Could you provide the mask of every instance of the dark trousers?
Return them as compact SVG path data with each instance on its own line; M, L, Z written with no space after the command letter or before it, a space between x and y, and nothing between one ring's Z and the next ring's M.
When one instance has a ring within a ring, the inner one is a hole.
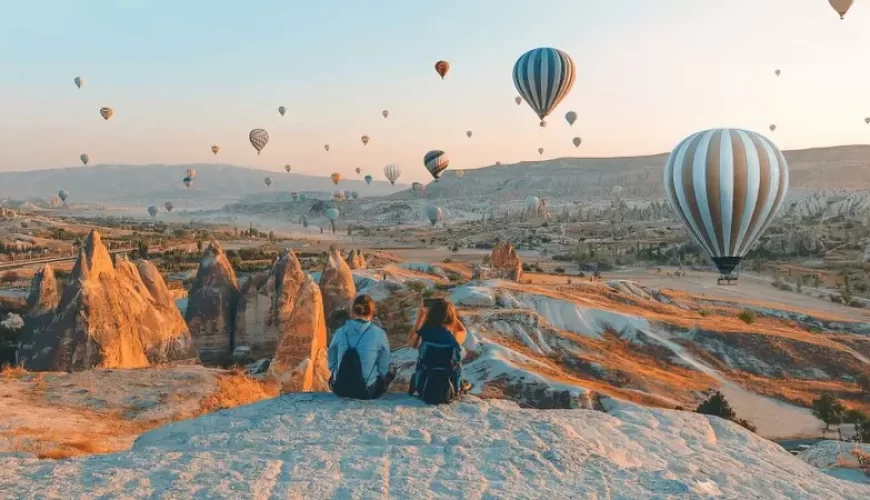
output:
M357 399L366 400L377 399L387 392L390 385L394 379L396 374L396 368L392 365L385 376L378 375L374 383L366 389L366 393L352 399ZM329 385L332 391L332 379L330 376Z

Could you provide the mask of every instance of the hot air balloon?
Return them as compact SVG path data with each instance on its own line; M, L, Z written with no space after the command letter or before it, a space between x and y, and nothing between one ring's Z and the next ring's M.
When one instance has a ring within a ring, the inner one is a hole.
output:
M108 107L103 107L99 110L100 114L104 119L105 120L109 120L113 115L114 114L112 109Z
M287 173L290 173L292 169L292 166L289 164L285 164L284 168Z
M519 93L539 117L543 121L550 113L569 93L575 81L575 67L573 61L567 53L551 48L537 48L524 53L516 62L513 71L513 77L514 83Z
M88 165L89 161L89 155L86 153L84 153L80 155L80 159L82 163L86 166Z
M844 17L851 7L853 3L853 0L829 0L831 7L839 14L841 19L844 19Z
M79 88L80 89L85 83L85 79L82 77L78 76L74 78L74 82L78 89Z
M190 179L195 179L195 176L196 178L198 172L194 169L187 169L186 174Z
M522 97L518 96L513 99L518 106L522 103Z
M286 108L284 106L280 106L277 108L279 113L282 117L284 116L286 112Z
M365 135L364 135L362 136L361 137L361 141L364 145L364 146L368 144L370 139L369 136Z
M426 188L422 183L417 182L413 182L412 185L412 189L414 193L421 197L425 194Z
M267 131L263 129L252 129L249 134L249 140L252 145L259 155L262 150L267 144L269 140L269 135Z
M329 152L328 151L330 150L330 146L329 144L325 144L324 147L325 151Z
M496 166L500 166L501 164L501 162L500 161L496 161L495 164Z
M775 124L771 124L769 127L769 128L772 132L776 130L777 126Z
M395 164L387 164L384 168L384 173L386 178L390 181L391 185L394 185L396 181L401 175L401 169L399 165Z
M156 218L158 211L157 207L153 205L152 205L147 208L147 211L152 218Z
M443 219L443 212L441 208L436 206L428 206L426 210L426 214L432 226L435 226L439 221Z
M338 185L341 181L342 180L342 176L341 174L336 172L330 175L330 178L334 185Z
M361 173L361 169L360 167L356 167L355 170L355 172L359 175Z
M382 116L386 119L389 115L389 111L387 110L383 110L382 112Z
M582 143L582 139L579 137L574 137L572 140L572 141L576 148L577 147Z
M570 111L566 113L565 118L567 122L568 122L570 126L573 126L577 118L577 113L573 111Z
M58 196L62 202L65 202L68 198L69 196L69 192L65 190L61 190L59 191L58 192Z
M337 201L341 201L345 199L345 193L342 191L337 190L333 192L332 196L333 200Z
M174 206L174 204L170 201L166 201L164 204L164 206L168 212L171 212L173 210Z
M459 179L463 178L465 176L465 172L462 170L455 170L454 172L455 176Z
M353 191L349 194L351 194L351 196L354 200L358 199L359 195L360 194L356 191Z
M781 72L780 68L775 70L775 75L778 76L780 76Z
M471 138L473 134L472 130L468 130L466 133L467 137L470 138Z
M526 197L524 201L524 206L528 209L533 209L537 210L537 209L540 204L540 200L538 197L529 195L531 196Z
M441 77L443 81L450 68L450 64L447 61L439 60L434 65L436 71Z
M544 152L544 148L538 148L539 155L542 155Z
M211 151L212 151L214 155L217 155L219 153L220 149L221 148L217 145L213 145L212 147L211 145Z
M696 133L683 140L671 153L665 165L664 180L665 191L670 204L688 230L711 257L723 276L729 276L772 221L787 193L789 181L788 164L779 149L768 139L757 133L738 129L713 129Z
M273 182L271 177L265 177L264 180L264 184L268 187L270 187L272 185L272 181Z
M331 225L332 232L335 233L335 221L339 218L340 214L339 210L336 208L330 208L326 210L325 215L327 219Z
M443 151L438 150L428 151L424 156L423 162L426 168L433 177L434 179L438 180L441 174L449 165L449 156Z
M294 191L290 193L291 197L291 198L294 202L298 200L299 198L299 197L298 193Z
M191 186L194 180L189 177L184 177L183 180L184 185L189 189Z
M345 199L348 199L352 196L351 195L350 191L346 190L342 192L344 193L343 194Z
M865 124L870 124L870 117L866 117L868 118L865 118Z
M364 178L365 181L367 185L372 183L373 177L370 175L366 175Z

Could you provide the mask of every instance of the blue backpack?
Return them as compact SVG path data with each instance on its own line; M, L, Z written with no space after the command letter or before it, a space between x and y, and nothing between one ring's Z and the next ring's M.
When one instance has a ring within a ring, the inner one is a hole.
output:
M443 344L428 342L424 340L420 346L416 370L411 379L408 394L412 396L417 396L428 404L445 404L453 401L460 395L461 379L461 349L457 343Z

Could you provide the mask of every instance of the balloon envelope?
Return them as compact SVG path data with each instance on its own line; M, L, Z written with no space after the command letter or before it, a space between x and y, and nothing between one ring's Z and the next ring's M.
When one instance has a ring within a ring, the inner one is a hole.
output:
M539 155L542 155L544 151L544 148L540 148L538 149Z
M786 196L789 182L789 171L785 158L773 142L758 133L737 129L712 129L693 134L676 146L665 163L664 186L669 203L689 232L712 259L722 274L730 274L770 224Z
M465 172L462 170L458 170L454 171L455 176L460 179L464 177L465 176Z
M325 214L326 218L330 221L334 221L338 219L340 215L340 211L336 208L330 208L326 210Z
M531 107L542 121L568 94L573 86L575 79L575 64L568 54L553 48L544 47L531 50L522 55L515 63L513 71L513 78L516 88L520 95Z
M109 120L113 115L114 113L112 109L108 107L104 107L100 109L100 114L105 120Z
M220 148L218 145L214 145L211 148L211 150L215 156L216 155L220 152Z
M570 111L566 113L565 117L567 122L572 126L575 122L577 118L577 113L573 111Z
M75 85L80 89L85 83L85 82L84 78L80 77L75 77L74 80Z
M269 140L269 136L268 132L264 129L252 129L249 134L249 140L252 145L259 155L262 150L267 144Z
M853 0L829 0L829 3L834 10L839 14L841 19L844 19L844 17L851 7L853 3Z
M168 201L164 203L164 206L168 212L171 212L173 210L174 206L174 204L170 201Z
M361 173L361 169L360 167L356 167L355 170L356 173L359 174Z
M286 112L286 108L283 106L279 106L278 108L278 112L279 112L281 116L284 116Z
M365 135L364 134L361 138L361 142L365 145L367 145L368 144L370 139L369 136Z
M433 177L433 178L438 179L443 171L449 166L449 156L443 151L438 150L428 151L424 157L423 161L426 168Z
M467 137L470 138L471 138L473 134L472 130L468 130L466 133Z
M537 209L540 203L540 199L538 197L534 196L529 196L524 200L524 204L526 208L532 208Z
M264 182L267 187L269 187L272 185L272 181L273 182L271 177L266 177L265 179L264 177Z
M579 137L574 137L572 140L572 141L576 148L577 147L582 143L582 139Z
M284 168L287 173L290 173L292 169L292 166L289 164L285 164Z
M341 182L342 178L342 177L340 173L334 173L330 175L330 177L331 181L336 185L337 185Z
M370 184L372 182L373 178L371 175L366 175L364 178L366 184Z
M384 168L384 174L386 178L390 181L391 185L394 185L396 181L401 175L401 169L399 165L395 164L387 164Z
M426 210L426 215L430 222L433 226L439 221L443 219L443 211L440 207L434 206L429 206Z
M193 181L194 180L189 177L184 177L183 180L184 185L188 188L190 188L192 184Z
M80 159L82 163L86 166L88 165L89 161L89 155L85 153L80 155Z
M152 205L148 207L147 211L153 219L157 215L158 211L157 207Z
M69 195L68 191L64 190L60 190L58 193L58 196L61 200L65 202L67 199Z
M382 116L385 118L387 118L389 115L389 111L387 110L383 110L382 112Z
M446 61L440 60L435 63L435 68L436 72L440 75L443 80L450 68L450 64Z

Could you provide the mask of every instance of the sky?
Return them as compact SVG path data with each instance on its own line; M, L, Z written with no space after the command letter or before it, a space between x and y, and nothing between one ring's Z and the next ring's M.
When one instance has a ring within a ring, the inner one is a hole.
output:
M0 172L78 166L79 154L89 153L92 164L226 163L278 171L289 162L295 172L317 175L339 172L349 177L357 166L380 179L384 163L401 164L404 182L429 180L421 159L429 149L445 150L456 169L570 156L591 157L643 155L666 152L694 131L721 126L740 127L765 133L782 149L868 143L870 128L863 121L870 113L870 71L865 50L870 46L870 2L858 0L843 22L825 0L548 0L536 4L523 0L354 1L114 0L1 0L4 21L0 41ZM517 107L511 74L514 61L527 50L548 45L569 53L577 66L577 80L570 94L553 112L545 129L527 103ZM259 156L247 140L251 128L267 128L272 139ZM432 66L439 58L451 62L450 72L442 82ZM107 122L98 115L102 106L112 107L116 115ZM572 128L563 119L569 109L579 114ZM77 75L87 80L81 90L72 81ZM367 148L359 139L364 133L372 138ZM212 156L211 144L221 145L220 155ZM578 149L570 141L577 135L584 141ZM276 111L283 104L286 117Z

